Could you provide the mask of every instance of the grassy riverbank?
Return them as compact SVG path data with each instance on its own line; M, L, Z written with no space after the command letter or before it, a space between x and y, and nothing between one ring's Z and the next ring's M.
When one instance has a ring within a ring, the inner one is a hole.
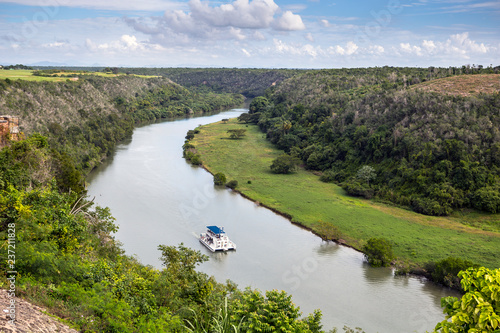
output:
M282 153L271 145L257 126L239 124L234 118L227 123L217 123L199 127L200 131L191 142L201 155L204 166L212 173L219 172L225 173L228 180L237 180L239 184L237 190L253 200L291 217L291 221L311 229L315 232L323 235L340 230L342 239L350 246L360 249L364 242L372 237L382 237L391 241L396 255L399 259L416 264L439 260L452 256L466 259L491 268L500 267L500 259L497 254L500 247L500 233L471 227L470 217L459 218L455 217L431 217L386 205L348 196L338 186L321 182L316 174L300 169L297 173L286 175L271 174L269 167L273 159ZM246 136L239 140L231 140L226 130L241 128L247 129ZM499 215L484 218L490 222L500 219Z

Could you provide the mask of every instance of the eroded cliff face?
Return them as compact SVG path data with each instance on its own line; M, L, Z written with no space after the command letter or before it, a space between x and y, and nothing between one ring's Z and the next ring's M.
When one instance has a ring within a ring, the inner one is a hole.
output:
M19 117L12 116L8 115L0 115L0 149L10 140L14 140L15 141L19 140L19 134L20 136L19 127Z
M11 311L11 299L6 290L0 290L0 333L51 333L55 332L64 333L77 333L79 332L63 324L52 317L44 313L46 310L38 306L32 304L22 299L15 298L15 305L14 309L16 319L15 324L12 324L10 315Z
M56 123L65 128L70 125L78 125L88 117L104 116L119 113L116 107L115 98L120 97L126 101L142 95L156 87L175 84L167 78L142 78L134 76L122 76L113 78L90 77L76 81L54 82L34 82L18 80L12 82L7 86L0 90L0 114L7 114L21 118L20 130L27 134L38 132L43 133L47 128L48 124Z

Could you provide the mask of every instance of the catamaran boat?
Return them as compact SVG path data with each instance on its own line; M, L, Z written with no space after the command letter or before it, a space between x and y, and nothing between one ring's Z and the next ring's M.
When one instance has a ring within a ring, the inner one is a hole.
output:
M200 234L200 242L207 247L210 251L214 252L219 251L236 250L236 245L231 241L230 241L225 232L223 227L213 226L207 226L207 232Z

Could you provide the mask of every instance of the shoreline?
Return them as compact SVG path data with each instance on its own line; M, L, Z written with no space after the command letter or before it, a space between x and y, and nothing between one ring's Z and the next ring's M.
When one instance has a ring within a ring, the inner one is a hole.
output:
M364 254L364 252L357 248L349 244L342 239L337 240L335 239L329 239L325 237L311 228L300 223L292 220L292 216L260 202L252 198L248 195L239 190L227 187L226 185L220 185L230 190L237 193L246 199L257 205L265 208L285 218L292 224L306 231L310 232L324 241L329 242L333 242L337 244L354 250L359 253ZM391 264L390 268L393 269L393 277L404 276L417 278L434 284L444 288L448 288L454 291L459 291L459 290L445 286L433 280L424 272L424 268L418 265L411 267L411 265L408 273L397 274L398 268L396 264L392 263ZM215 174L203 163L197 167L200 167L213 176ZM411 261L406 264L412 265ZM418 269L418 271L414 271L414 269Z
M453 257L480 263L485 266L495 266L499 260L481 256L481 261L478 253L495 251L484 242L484 237L496 244L499 239L498 234L473 228L469 229L454 219L442 220L407 211L399 211L397 207L383 209L374 203L347 196L337 187L330 187L316 179L316 175L305 170L301 170L293 175L271 175L267 168L272 160L282 152L266 140L264 135L258 127L238 123L234 117L225 124L213 123L198 127L199 133L189 142L201 159L201 167L212 175L218 172L224 173L229 180L236 180L240 183L238 187L231 189L243 197L285 218L291 223L312 233L323 240L332 241L361 253L362 242L374 237L387 238L393 245L395 258L391 265L395 275L409 275L428 280L440 285L430 277L431 272L426 269L427 263L435 263L447 258ZM246 128L248 133L242 140L219 140L227 137L227 129ZM474 251L465 250L471 248L466 244L481 241L481 247ZM335 229L339 231L339 235L335 234ZM463 257L463 253L469 254Z

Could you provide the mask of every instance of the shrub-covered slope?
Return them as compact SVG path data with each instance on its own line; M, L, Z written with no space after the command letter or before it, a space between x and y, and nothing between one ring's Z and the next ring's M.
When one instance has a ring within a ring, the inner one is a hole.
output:
M173 81L186 87L190 87L207 88L213 91L244 94L247 97L253 97L263 95L266 89L276 85L286 79L304 71L302 70L278 69L249 69L207 68L132 68L128 69L120 69L120 70L136 74L155 75L159 75L167 77Z
M38 132L49 136L51 145L71 158L79 169L86 172L92 169L111 152L116 143L131 135L135 123L146 121L152 121L163 118L183 116L221 110L230 107L240 105L244 99L242 95L232 94L218 94L211 92L193 92L165 78L143 78L132 76L109 77L89 76L80 76L77 81L68 80L64 82L33 82L21 80L0 80L0 108L3 114L19 116L21 129L26 134Z
M324 171L323 180L343 183L344 188L351 194L382 199L406 206L411 206L415 211L432 215L448 215L456 208L471 207L490 212L500 212L500 93L462 96L438 93L421 89L408 89L408 83L422 81L428 77L423 69L359 69L364 73L350 73L339 70L310 72L287 80L266 98L261 98L254 100L249 121L257 122L270 140L286 151L301 158L308 169ZM366 165L373 167L375 174L367 178L359 171ZM433 77L447 76L451 70L431 71ZM455 80L468 80L470 76L460 76Z

